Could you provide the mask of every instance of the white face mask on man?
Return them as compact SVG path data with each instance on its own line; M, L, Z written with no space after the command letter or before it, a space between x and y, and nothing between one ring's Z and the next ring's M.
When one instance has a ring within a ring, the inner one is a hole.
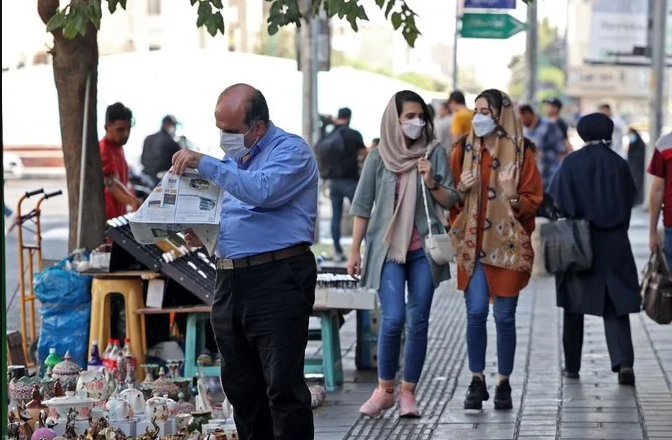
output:
M477 137L483 137L489 134L496 129L496 124L494 119L490 116L479 113L473 116L472 122L472 126Z
M248 153L249 149L245 146L244 142L245 136L252 130L252 126L245 134L237 133L229 133L222 131L220 137L220 147L226 155L236 160L240 159ZM251 148L258 142L258 136L254 143L250 148Z
M403 133L410 139L415 140L419 138L425 125L425 121L419 118L415 118L410 120L406 120L401 123L401 128Z

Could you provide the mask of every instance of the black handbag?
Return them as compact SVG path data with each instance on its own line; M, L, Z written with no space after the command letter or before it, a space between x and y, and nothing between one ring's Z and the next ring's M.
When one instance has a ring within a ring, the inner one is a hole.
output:
M540 226L540 232L541 246L543 250L545 268L549 273L558 274L569 272L579 272L589 270L592 266L593 256L590 235L590 222L582 219L560 218Z

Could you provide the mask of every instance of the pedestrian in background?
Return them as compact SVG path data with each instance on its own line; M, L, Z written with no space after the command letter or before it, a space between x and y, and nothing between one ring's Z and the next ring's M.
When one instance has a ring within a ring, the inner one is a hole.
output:
M352 203L360 173L360 161L366 154L366 148L361 134L356 130L350 127L352 113L350 109L346 107L338 110L338 114L334 122L334 127L332 131L317 143L316 154L320 168L321 177L329 181L329 195L332 207L331 230L334 248L334 262L344 262L345 260L340 242L341 236L341 224L343 213L343 206L345 198Z
M654 152L648 168L648 172L653 178L649 201L650 215L649 233L650 237L649 242L652 253L658 248L663 248L668 264L672 264L672 131L661 137L656 143ZM658 232L658 226L661 210L663 211L664 240L662 240Z
M171 168L173 155L181 149L180 145L175 141L176 128L178 123L176 119L173 115L167 115L163 118L161 127L158 132L146 137L143 144L143 149L141 157L141 162L143 166L143 172L148 176L157 184L160 180L160 176Z
M454 189L445 151L435 138L434 126L428 112L428 106L419 95L411 91L400 91L392 97L382 117L380 145L367 156L351 210L354 217L353 244L348 262L348 273L355 278L362 273L361 282L366 288L377 289L381 308L381 324L378 337L377 359L378 365L378 384L369 400L360 407L360 412L369 416L376 416L395 405L395 380L399 362L402 330L406 329L401 388L398 396L400 417L416 417L420 415L416 402L415 391L423 368L426 353L430 310L434 291L441 282L450 278L450 265L436 265L428 254L423 241L431 229L434 234L446 234L437 211L452 205L458 199ZM363 268L360 250L365 234L367 248ZM430 214L425 213L422 191L426 191Z
M460 91L453 91L450 95L448 101L452 116L451 127L451 133L452 141L456 142L462 137L468 135L471 129L471 124L473 113L466 105L466 100L464 94Z
M536 159L537 165L541 174L544 187L545 189L548 185L563 158L569 152L566 148L561 130L555 122L537 115L531 105L523 104L518 107L521 121L524 128L523 135L528 138L536 145L538 153Z
M585 314L603 317L606 336L612 371L618 373L619 384L633 385L635 381L633 369L634 356L629 317L629 313L639 313L641 301L637 271L628 234L630 220L636 189L627 162L611 149L613 121L604 114L594 113L580 118L577 128L579 135L586 144L583 148L566 157L551 183L548 191L560 212L569 218L588 220L590 224L590 239L593 258L591 269L579 272L568 272L556 276L557 304L564 309L563 342L565 361L564 375L571 378L578 378L581 364Z
M524 142L521 123L516 115L511 98L499 90L489 89L478 95L469 136L451 154L451 171L456 178L460 201L450 209L450 232L455 250L458 269L457 289L464 291L467 315L467 344L469 363L472 378L464 403L464 409L480 409L489 396L484 375L487 339L486 326L490 301L494 304L493 312L497 331L498 383L495 389L494 409L511 409L513 404L509 377L513 371L516 346L516 311L519 293L529 282L534 257L530 236L535 227L535 214L543 198L543 188L540 174L535 163L533 146Z
M634 202L635 206L643 204L644 199L644 186L646 145L638 131L631 126L628 130L628 139L627 160L636 188L636 196Z
M5 233L7 234L12 231L16 224L17 219L13 216L13 211L5 204L3 199L3 207L5 223ZM3 181L3 185L4 187L4 183Z
M545 109L546 117L557 125L561 133L566 153L567 154L573 151L573 148L569 140L569 127L562 117L561 114L563 104L559 98L551 98L543 101L545 105Z
M614 114L609 103L603 103L598 108L598 112L604 114L612 120L614 126L612 136L611 148L622 157L625 158L625 153L623 145L623 139L626 128L626 122L619 116Z
M105 120L105 136L100 141L99 146L105 185L104 192L105 197L106 219L111 219L126 214L128 205L132 211L137 211L141 204L129 186L129 180L130 174L124 151L124 147L128 141L133 123L133 116L132 111L121 103L117 102L111 105L106 109Z
M448 156L449 154L453 143L451 131L452 125L452 112L448 101L443 101L440 105L435 123L438 142L447 150Z

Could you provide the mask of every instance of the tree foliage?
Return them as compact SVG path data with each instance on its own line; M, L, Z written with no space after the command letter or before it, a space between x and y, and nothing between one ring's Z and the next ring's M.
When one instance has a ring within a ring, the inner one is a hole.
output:
M561 95L565 81L564 67L565 63L565 55L564 42L558 32L558 28L551 25L549 19L543 19L539 25L538 30L538 81L539 85L536 100L542 100L549 97ZM509 92L513 98L522 98L526 87L525 78L525 59L523 55L514 55L508 66L511 71L511 81L509 87Z
M301 8L301 0L265 0L271 4L267 30L270 35L275 35L281 27L293 24L300 27L302 23L324 10L329 18L336 17L347 20L354 31L358 31L358 22L369 20L362 3L369 0L310 0L311 8ZM72 0L64 8L57 10L47 25L47 31L51 32L62 27L65 38L72 39L78 35L82 36L86 33L88 22L92 23L99 29L102 16L102 0ZM405 0L372 0L384 13L386 19L390 21L395 30L400 30L408 44L413 47L417 38L421 35L416 23L417 14L410 8ZM223 34L225 29L222 11L224 6L222 0L189 0L192 6L196 7L198 12L197 27L204 27L214 37L218 32ZM118 7L126 9L127 0L106 0L110 13L114 13ZM528 5L536 0L524 0Z

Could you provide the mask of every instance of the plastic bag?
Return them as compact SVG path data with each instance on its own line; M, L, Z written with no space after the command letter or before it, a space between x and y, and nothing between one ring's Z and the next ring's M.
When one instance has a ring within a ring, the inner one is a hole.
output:
M62 305L45 307L41 307L42 323L38 345L38 362L42 371L44 359L48 356L50 348L54 348L61 358L69 351L73 362L77 363L81 368L86 368L88 352L88 345L91 303L81 305L72 307Z
M55 265L35 274L33 279L34 283L34 290L37 297L42 304L60 304L72 306L85 304L91 302L90 288L92 280L92 276L82 275L74 270L71 263L73 257L69 257L62 260Z
M83 257L73 255L62 260L57 264L34 275L34 290L37 298L42 304L40 311L42 323L38 345L38 363L42 368L42 362L48 356L49 350L52 346L61 357L69 350L73 361L85 368L87 359L91 301L90 289L92 277L75 272L72 263L74 259Z

